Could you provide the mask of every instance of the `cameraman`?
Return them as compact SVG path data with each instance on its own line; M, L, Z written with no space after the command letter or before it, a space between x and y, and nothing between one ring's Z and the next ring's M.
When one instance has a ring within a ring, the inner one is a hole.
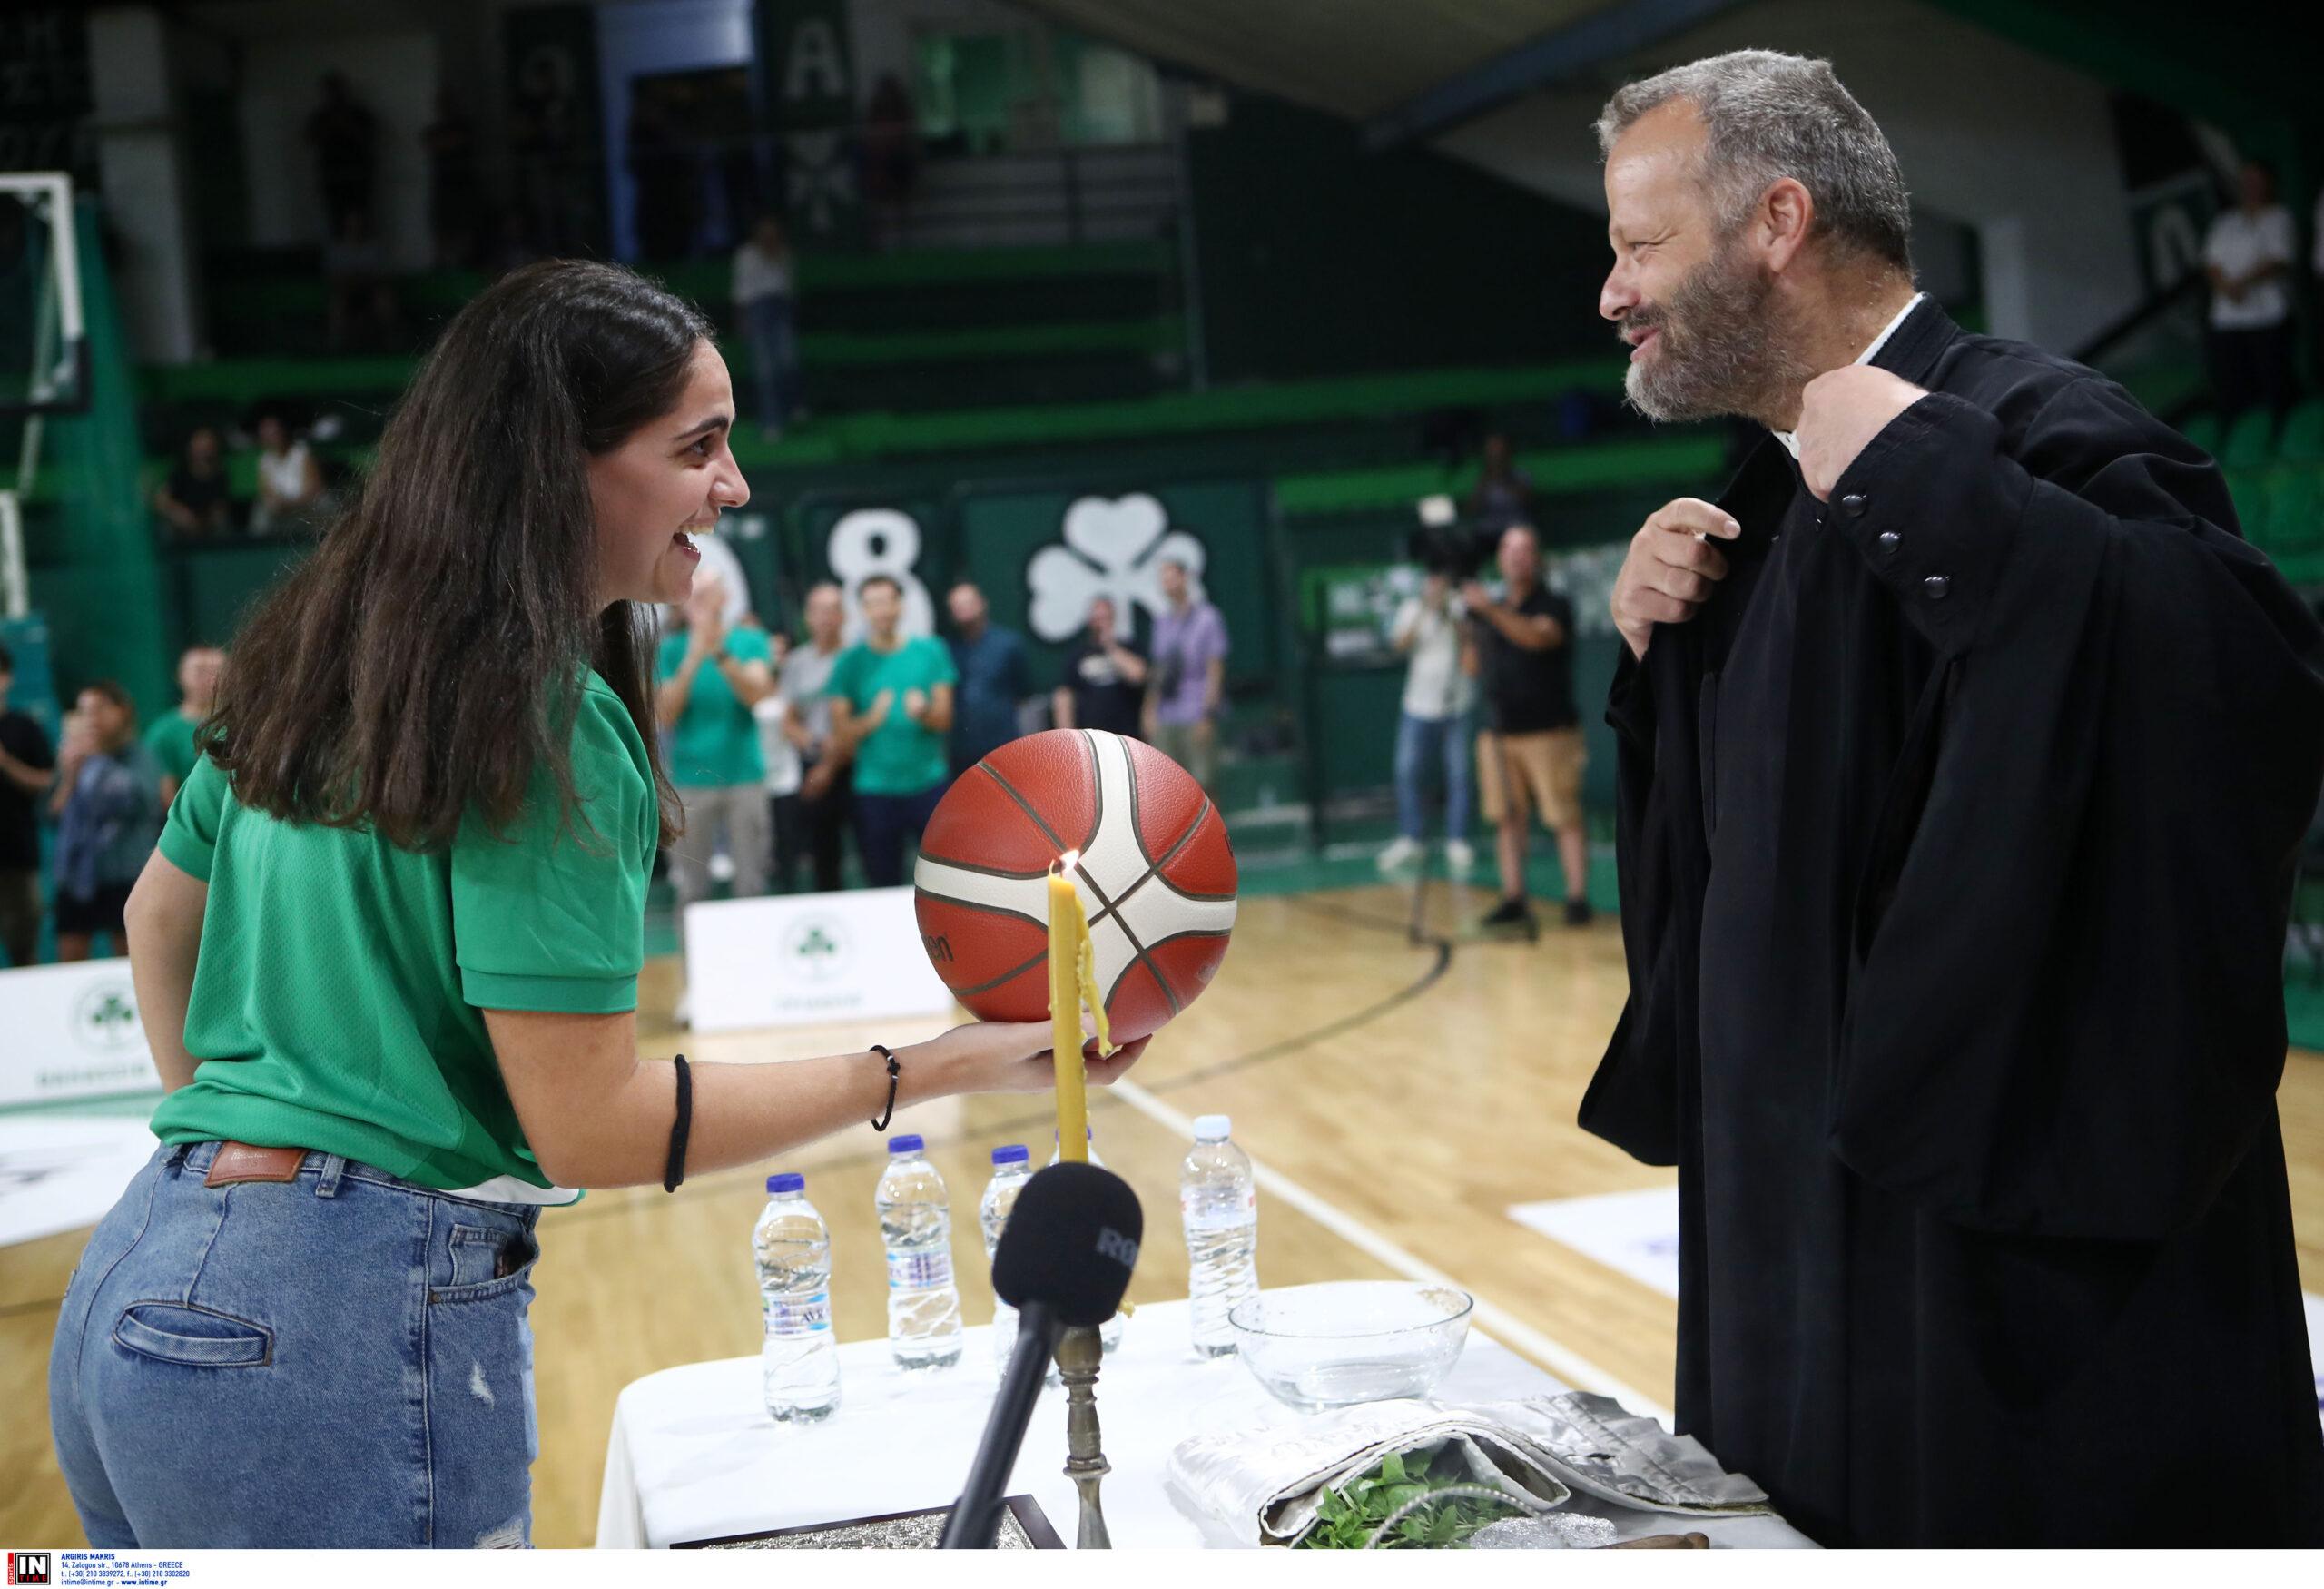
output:
M1394 778L1400 824L1399 834L1377 858L1382 871L1393 871L1424 854L1423 785L1425 767L1432 761L1442 763L1444 789L1447 868L1455 877L1466 876L1474 862L1466 838L1470 802L1468 766L1469 713L1474 687L1463 666L1462 633L1463 610L1452 589L1452 571L1441 565L1429 568L1422 591L1403 602L1393 627L1393 642L1409 658L1395 746Z
M1585 757L1571 681L1571 602L1540 585L1540 545L1534 528L1520 523L1502 531L1496 558L1507 588L1498 602L1473 578L1462 587L1462 597L1471 615L1472 660L1483 696L1487 731L1477 735L1479 785L1484 816L1498 825L1498 854L1503 899L1482 924L1534 929L1525 874L1529 806L1556 835L1564 873L1567 925L1585 926L1592 916L1587 896L1587 846L1580 797Z

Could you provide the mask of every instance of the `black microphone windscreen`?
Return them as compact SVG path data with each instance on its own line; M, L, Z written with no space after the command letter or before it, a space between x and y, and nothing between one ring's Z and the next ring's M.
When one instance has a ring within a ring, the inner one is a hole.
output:
M1118 1309L1134 1268L1143 1231L1142 1209L1127 1182L1103 1168L1067 1160L1040 1170L1022 1188L994 1254L992 1271L993 1288L1003 1302L1021 1308L1029 1302L1047 1302L1067 1326L1094 1327L1111 1318Z

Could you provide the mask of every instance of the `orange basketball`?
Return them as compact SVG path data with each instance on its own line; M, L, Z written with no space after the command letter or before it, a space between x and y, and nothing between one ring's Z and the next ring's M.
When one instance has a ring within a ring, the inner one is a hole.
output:
M1213 978L1226 949L1236 912L1236 864L1222 817L1192 777L1162 753L1140 742L1100 730L1050 730L1002 745L959 779L940 803L923 835L915 879L918 923L934 968L963 1004L982 1020L1039 1021L1049 1017L1047 876L1052 863L1068 851L1080 851L1077 879L1115 1042L1147 1036L1192 1002Z

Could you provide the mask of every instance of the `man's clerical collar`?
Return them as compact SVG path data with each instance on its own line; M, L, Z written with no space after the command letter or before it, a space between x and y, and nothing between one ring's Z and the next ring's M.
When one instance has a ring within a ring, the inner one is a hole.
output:
M1881 350L1913 311L1927 295L1924 291L1916 293L1881 331L1853 362L1859 365L1869 363ZM1771 432L1797 461L1800 449L1795 432L1778 430Z

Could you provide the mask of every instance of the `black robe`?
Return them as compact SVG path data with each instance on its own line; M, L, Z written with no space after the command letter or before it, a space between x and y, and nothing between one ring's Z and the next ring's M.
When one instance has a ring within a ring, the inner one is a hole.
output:
M1868 445L1823 505L1772 438L1750 455L1722 503L1742 526L1726 579L1689 624L1658 627L1643 664L1623 656L1608 712L1620 745L1618 843L1630 1000L1581 1112L1585 1128L1681 1176L1679 1426L1765 1486L1790 1520L1827 1545L2324 1543L2324 1470L2274 1095L2287 1047L2280 972L2292 861L2324 778L2324 633L2265 558L2242 540L2218 469L2105 379L2031 347L1965 333L1925 301L1874 361L1931 391Z

